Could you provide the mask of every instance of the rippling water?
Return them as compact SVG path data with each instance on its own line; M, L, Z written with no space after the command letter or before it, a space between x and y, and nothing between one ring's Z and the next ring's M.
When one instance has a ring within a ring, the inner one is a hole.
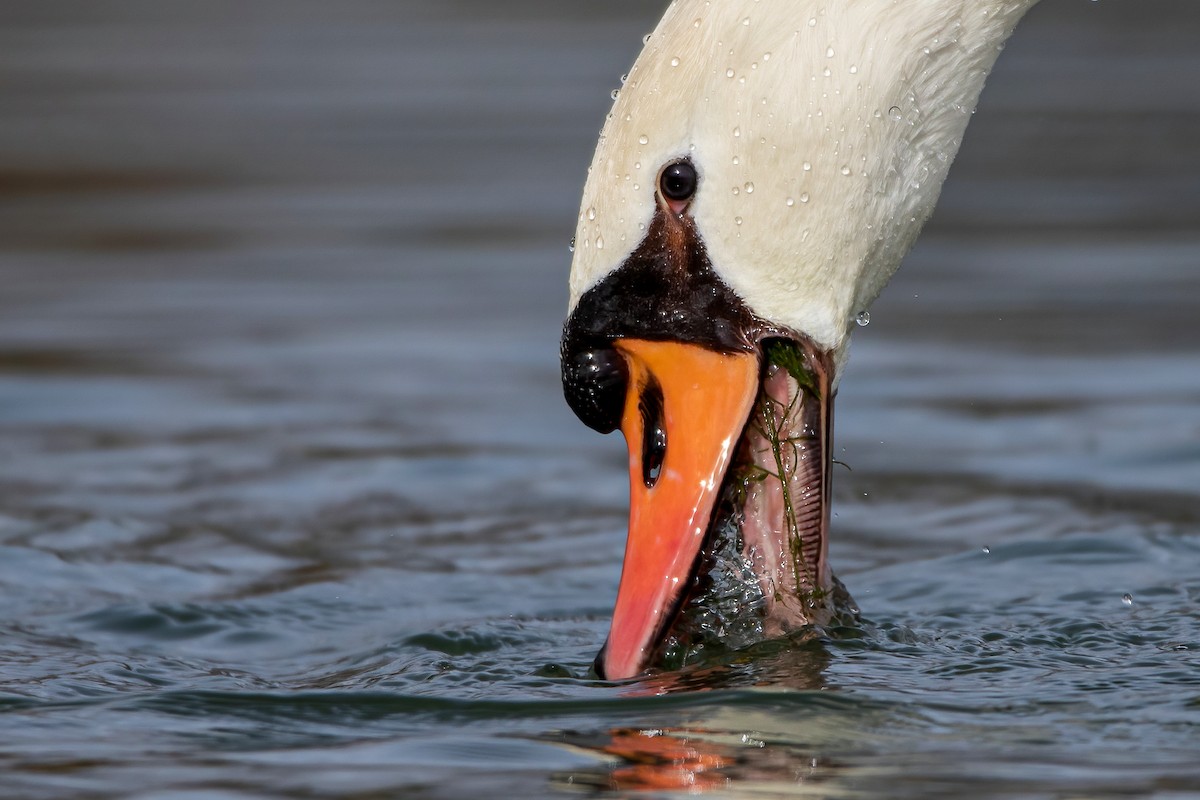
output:
M862 628L758 647L733 662L616 686L588 679L587 669L605 633L624 543L624 448L576 424L560 398L556 361L571 233L581 181L612 88L661 10L660 4L275 2L8 2L0 11L0 651L3 793L23 797L456 797L695 791L760 796L1014 797L1193 796L1200 787L1200 187L1200 14L1193 0L1046 0L1018 34L995 75L934 223L859 335L839 400L834 564L866 614Z

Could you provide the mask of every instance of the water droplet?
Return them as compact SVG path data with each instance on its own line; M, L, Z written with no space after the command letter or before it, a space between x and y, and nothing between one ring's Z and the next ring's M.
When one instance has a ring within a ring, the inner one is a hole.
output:
M752 182L747 182L744 186L745 192L748 194L753 193L755 187Z
M848 176L852 173L850 167L847 165L842 167L840 171L843 176Z
M574 254L576 246L576 242L575 238L572 238L569 243L568 248L569 252Z
M811 27L815 27L817 24L817 19L814 17L808 21L808 26Z
M620 93L620 89L613 89L610 94L611 99L615 100L619 98Z
M597 236L595 243L596 249L599 250L603 249L604 245L604 241L603 236Z
M735 127L733 130L733 135L736 139L737 138L741 136L741 131L740 127Z
M803 203L808 203L810 199L809 193L805 192L800 195L800 201Z
M742 25L745 26L749 26L751 23L751 19L747 15L742 21Z
M650 42L652 37L652 33L645 34L642 40L644 45L649 43Z
M857 314L855 319L856 323L859 327L865 327L869 325L871 321L871 316L869 312L864 310Z
M644 134L639 137L639 143L642 145L648 145L649 140L647 135Z
M892 106L888 112L889 117L894 120L902 120L902 114L901 109L897 106Z
M620 82L623 86L628 80L628 74L624 74L620 76Z
M1122 603L1127 606L1133 606L1133 597L1130 593L1125 593L1122 598Z
M826 58L833 58L835 54L834 48L832 46L828 46L826 53Z
M735 166L740 164L740 160L739 156L733 156L732 158L732 162Z
M743 221L742 217L738 216L739 217L735 217L735 224L739 226L743 225Z
M990 547L986 546L982 547L982 552L986 555L990 555L992 551Z
M733 194L736 195L740 194L740 190L739 187L735 186L732 189Z
M772 56L771 52L765 52L762 57L763 62L764 61L769 61Z
M803 166L803 171L808 172L812 170L812 164L809 162L805 161L802 166Z
M680 58L676 57L673 57L670 62L671 67L678 67L681 62Z
M735 72L732 68L728 68L725 73L727 78L733 78L735 74Z
M849 69L850 74L856 74L858 73L858 69L857 65L851 65Z
M596 219L596 211L595 207L588 207L586 214L589 221L592 221Z

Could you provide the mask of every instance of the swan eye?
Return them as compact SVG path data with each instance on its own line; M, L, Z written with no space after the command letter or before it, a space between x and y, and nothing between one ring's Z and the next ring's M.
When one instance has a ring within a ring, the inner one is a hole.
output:
M698 177L695 167L689 161L679 161L671 164L664 168L659 178L660 190L665 200L671 203L685 203L693 197L697 189Z

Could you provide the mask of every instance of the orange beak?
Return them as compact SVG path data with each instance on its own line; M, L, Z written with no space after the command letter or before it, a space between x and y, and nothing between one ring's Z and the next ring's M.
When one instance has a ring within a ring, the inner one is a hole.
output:
M614 344L627 363L629 380L621 427L630 453L630 522L623 570L608 640L596 666L608 680L634 677L646 669L689 583L701 551L720 488L756 398L759 381L759 358L753 353L721 353L695 345L621 338Z

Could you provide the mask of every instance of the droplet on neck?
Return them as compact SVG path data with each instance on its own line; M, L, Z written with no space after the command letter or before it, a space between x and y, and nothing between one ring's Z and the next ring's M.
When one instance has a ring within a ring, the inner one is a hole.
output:
M865 327L869 325L871 321L871 316L869 311L864 310L858 313L855 318L856 324L860 327Z

